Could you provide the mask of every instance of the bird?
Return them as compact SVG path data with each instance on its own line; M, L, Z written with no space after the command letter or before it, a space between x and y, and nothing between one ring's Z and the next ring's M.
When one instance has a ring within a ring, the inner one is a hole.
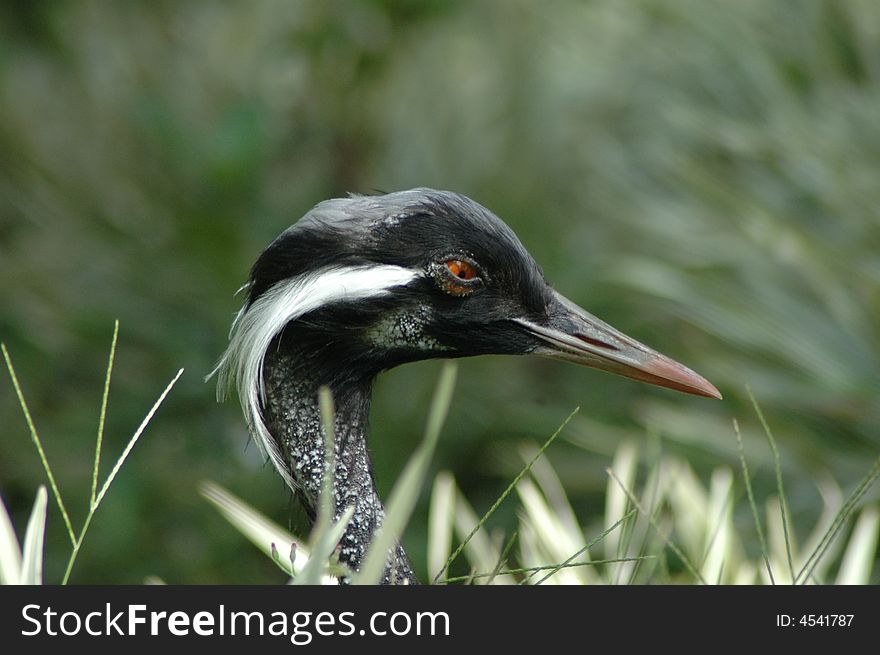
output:
M318 390L329 387L335 404L332 488L335 520L352 507L353 512L337 549L340 564L357 573L384 518L367 442L367 430L374 380L382 371L417 360L492 355L535 355L571 362L691 394L721 399L719 391L700 375L608 325L556 291L511 228L487 208L462 194L427 187L373 195L353 194L320 202L272 241L258 257L242 290L247 294L230 330L228 346L215 369L219 401L237 391L250 434L314 521L326 463ZM389 552L381 584L418 584L411 561L399 542Z

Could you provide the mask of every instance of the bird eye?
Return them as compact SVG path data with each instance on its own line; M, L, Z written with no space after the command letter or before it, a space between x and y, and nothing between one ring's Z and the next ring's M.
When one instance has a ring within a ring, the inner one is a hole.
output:
M469 295L476 291L482 283L481 274L476 264L471 261L460 256L456 256L436 261L430 265L428 269L436 284L447 294L460 297Z
M464 281L468 281L474 279L476 276L476 271L473 265L468 262L461 260L453 259L445 262L444 264L449 272L458 279Z

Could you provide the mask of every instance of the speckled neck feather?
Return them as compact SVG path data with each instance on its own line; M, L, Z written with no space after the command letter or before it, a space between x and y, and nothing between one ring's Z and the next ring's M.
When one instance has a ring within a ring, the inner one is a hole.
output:
M334 519L338 519L349 506L354 506L354 512L340 543L339 560L352 570L357 571L384 518L384 509L376 489L366 437L372 382L372 378L358 381L349 379L330 384L335 403L335 468L333 478ZM321 488L324 460L324 447L318 402L318 383L310 378L295 353L271 351L265 356L263 373L266 393L265 417L268 430L273 437L295 483L297 493L313 521ZM402 546L397 545L391 553L382 580L383 584L417 584L411 564Z

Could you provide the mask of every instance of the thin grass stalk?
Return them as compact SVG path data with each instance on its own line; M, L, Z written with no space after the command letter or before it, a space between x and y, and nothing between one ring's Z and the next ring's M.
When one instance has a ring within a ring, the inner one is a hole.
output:
M5 343L0 345L17 397L39 457L45 471L57 504L60 510L72 545L76 546L76 538L72 524L47 458L24 397L7 349Z
M611 526L606 529L599 535L564 561L558 565L556 569L552 570L535 584L540 585L561 569L569 565L575 559L590 549L590 548L604 539L618 527L624 523L638 511L636 509L632 509L623 516Z
M515 489L520 480L524 477L544 452L553 442L578 412L580 408L578 407L567 417L559 427L545 442L538 450L532 460L526 464L491 507L478 522L471 532L452 554L442 569L438 572L433 581L435 585L447 571L464 549L467 544L494 513L511 492Z
M653 504L651 514L660 511L661 499L661 463L663 455L662 440L654 428L649 427L646 453L644 458L647 466L649 462L647 478L645 484L645 491L651 493L649 497ZM639 525L638 516L630 524L630 528L625 534L626 546L620 557L630 553L632 543ZM637 555L645 555L651 545L648 539L649 525L644 527ZM642 561L640 560L629 566L630 572L628 583L633 585L640 571ZM616 580L619 584L621 572L627 567L618 565ZM652 562L656 565L656 557ZM628 496L626 501L631 504ZM646 517L646 522L650 517Z
M796 579L793 562L791 542L789 534L787 503L784 491L781 469L781 459L772 433L760 407L750 387L747 385L746 389L755 410L758 416L766 435L773 454L780 509L782 520L783 533L785 542L787 558L792 582L793 585Z
M116 476L145 429L164 400L185 370L181 368L160 395L139 426L115 463L103 486L90 506L79 535L74 542L72 550L61 584L67 584L92 519Z
M95 510L99 506L116 476L142 434L160 406L184 372L182 367L165 388L157 400L148 412L112 468L110 473L98 494L95 501L91 507Z
M469 580L497 575L513 575L527 573L534 573L557 568L569 568L600 565L631 561L639 559L650 559L654 556L643 556L645 557L627 558L619 558L598 560L583 562L578 562L566 564L562 567L558 564L502 570L496 574L491 572L485 573L476 573L466 576L459 576L443 579L443 583L463 582Z
M493 580L497 577L513 546L518 536L518 531L514 530L504 547L499 558L495 568L493 569L492 574L486 582L487 585L491 584Z
M646 493L650 493L649 498L652 504L651 511L645 518L647 523L644 527L641 537L641 541L637 555L645 555L651 546L648 536L652 518L660 513L662 504L662 493L665 493L665 484L661 488L661 480L665 480L662 464L663 453L661 437L653 429L649 429L648 435L650 438L648 442L649 446L645 459L652 462L645 485ZM634 584L643 560L638 560L632 566L628 584ZM638 518L632 521L632 526L627 541L627 551L628 553L633 539L639 526ZM654 558L652 562L656 567L658 559ZM624 569L621 565L618 569ZM666 562L665 557L662 562Z
M737 421L734 417L733 422L734 429L736 436L743 476L751 509L761 547L762 555L767 572L772 585L776 585L771 564L769 558L769 551L757 507L752 486L749 472L744 453L744 448L739 426Z
M611 467L621 471L622 477L628 480L635 480L638 464L638 448L633 442L625 441L619 445L615 452ZM605 521L613 523L630 511L628 499L610 479L606 485L605 500ZM610 536L605 542L605 552L606 556L622 557L627 551L629 546L629 536L631 532L624 525L619 534ZM623 572L623 566L614 567L611 577L618 583Z
M880 456L874 462L871 468L853 492L847 499L823 537L819 545L810 556L795 579L795 583L805 583L812 573L818 563L824 555L833 540L842 528L849 516L855 509L857 504L880 475Z
M615 479L628 496L633 504L641 514L647 516L651 525L661 539L679 558L691 574L705 586L706 582L702 576L694 567L685 554L661 529L652 515L645 513L644 509L628 488L620 481L612 470L609 468L605 471Z
M119 323L118 318L114 323L114 329L108 361L101 404L93 470L90 498L90 506L95 503L97 490L98 478L105 422L109 393L110 382L113 368L118 337Z
M335 430L334 421L335 411L333 399L328 387L320 387L318 395L322 432L324 439L324 463L316 523L312 532L314 538L322 534L330 525L334 511L333 494L333 477L335 469ZM315 542L310 545L314 551Z

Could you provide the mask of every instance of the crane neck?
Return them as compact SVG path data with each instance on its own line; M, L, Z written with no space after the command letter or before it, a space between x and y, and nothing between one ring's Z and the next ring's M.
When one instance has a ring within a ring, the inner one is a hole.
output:
M325 462L325 449L318 398L319 387L329 385L335 404L335 419L334 466L332 477L334 520L338 520L349 506L355 509L339 545L339 561L354 571L358 570L384 518L384 508L376 488L367 441L367 429L372 393L373 376L338 375L320 379L310 371L309 360L298 356L296 352L278 350L265 355L263 374L266 394L264 411L267 428L279 447L296 487L296 492L313 522L316 516ZM390 553L383 579L383 584L416 583L411 564L403 548L398 544Z

